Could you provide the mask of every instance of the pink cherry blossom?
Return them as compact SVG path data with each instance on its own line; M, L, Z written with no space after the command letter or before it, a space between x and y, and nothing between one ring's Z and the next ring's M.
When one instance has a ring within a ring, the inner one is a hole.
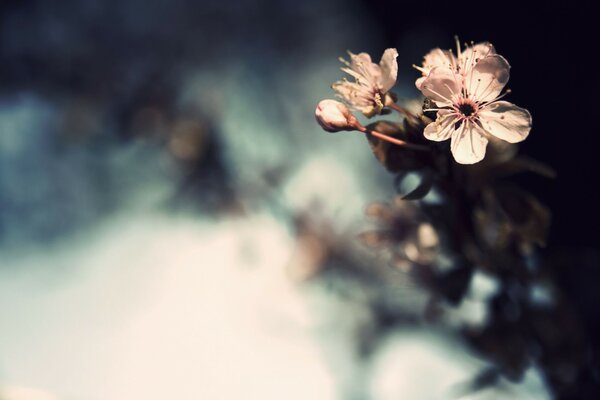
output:
M354 82L350 82L346 78L331 85L338 97L342 98L351 108L361 112L369 118L376 114L380 114L384 107L394 101L388 91L395 85L398 69L396 59L398 54L396 49L390 48L385 50L378 65L372 62L369 54L365 53L354 54L349 51L350 62L340 58L345 65L342 70L354 78Z
M416 80L415 84L420 91L423 83L431 71L433 69L437 67L446 67L451 69L455 69L457 63L456 58L452 52L448 50L444 50L437 48L432 50L424 56L422 66L413 66L421 72L422 72L422 76Z
M432 50L424 56L422 66L413 66L422 73L422 76L416 80L415 85L420 90L423 83L431 71L437 67L446 67L464 75L481 59L496 54L495 50L492 44L488 42L477 43L467 47L462 52L458 38L456 42L457 47L455 56L451 50L444 50L437 48Z
M357 121L348 108L342 103L338 101L329 99L319 101L315 111L315 116L317 121L325 131L332 132L336 132L344 130L354 130L357 126Z
M466 56L461 67L456 69L445 66L434 67L421 85L421 92L438 106L431 111L437 111L437 119L425 127L424 135L428 140L439 141L451 139L451 151L456 161L462 164L471 164L479 162L484 158L489 135L491 135L510 143L522 142L528 135L532 124L531 114L526 110L506 101L500 101L502 91L509 79L509 64L502 56L495 54L479 59L476 55L478 51L473 51Z

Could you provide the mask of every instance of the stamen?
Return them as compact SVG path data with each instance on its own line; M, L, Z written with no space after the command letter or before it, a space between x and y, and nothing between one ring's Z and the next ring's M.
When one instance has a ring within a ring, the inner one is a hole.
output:
M487 96L490 89L495 80L496 79L490 79L489 83L488 84L483 91L479 94L473 94L473 99L477 101L480 101ZM474 97L476 96L477 98Z
M374 96L374 101L377 108L380 112L384 107L384 105L381 99L381 95L378 91Z
M452 101L456 96L457 95L453 93L455 92L450 88L448 84L444 84L445 87L449 90L452 95Z
M484 104L481 108L485 107L496 102L500 100L513 91L511 89L507 89L506 91L497 97L497 98L490 102Z
M474 69L474 67L471 67L470 69L469 82L469 91L471 94L474 93L471 89L473 89L470 86L472 85ZM472 51L472 52L474 56L475 51Z
M473 93L477 93L478 90L481 83L481 78L478 78L477 81L477 86L476 86L474 91L473 92Z
M340 57L342 56L338 57L338 60L342 63L348 67L352 68L351 67L351 64L346 60L342 57Z
M467 128L469 133L470 145L472 154L476 154L475 153L473 138L473 129L469 129L468 130L468 125L470 121L467 121L465 125L466 125L465 128L466 130Z
M457 144L461 141L464 135L464 130L465 124L462 124L458 127L455 126L455 131L452 136L456 139L451 142L451 150L454 152L456 149Z
M458 109L461 114L465 117L470 117L476 114L477 108L472 104L468 102L466 102L458 105Z
M453 101L442 95L436 91L435 92L432 88L431 90L431 86L425 86L425 88L429 90L433 93L437 95L443 99L444 100L448 102L453 103Z
M425 74L426 70L425 68L418 66L414 64L412 64L412 67L416 69Z
M453 73L453 77L455 84L459 87L463 87L462 83L457 80L457 73ZM462 89L461 90L462 92Z
M456 43L457 51L457 57L460 58L462 53L461 52L461 48L459 39L457 34L456 36L455 34L454 38Z
M484 58L488 56L490 53L492 49L492 47L491 43L488 43L487 47L488 51L487 52L484 56Z

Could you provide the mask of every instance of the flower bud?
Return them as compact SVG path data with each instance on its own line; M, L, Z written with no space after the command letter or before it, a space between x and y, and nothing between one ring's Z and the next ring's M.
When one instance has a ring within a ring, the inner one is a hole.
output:
M338 101L327 99L319 101L315 111L315 116L317 121L325 131L332 132L336 132L344 130L348 130L348 131L357 129L360 125L354 116L344 104Z

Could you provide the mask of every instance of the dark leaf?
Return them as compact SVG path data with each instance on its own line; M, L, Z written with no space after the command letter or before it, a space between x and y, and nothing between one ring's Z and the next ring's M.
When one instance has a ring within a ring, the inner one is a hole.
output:
M547 233L550 225L551 214L548 208L546 207L533 196L525 192L514 189L509 191L499 191L499 197L500 205L507 215L512 225L512 229L519 237L523 241L535 243L542 246L545 245Z
M463 264L443 274L437 278L437 291L442 294L444 298L452 304L457 305L461 301L469 286L473 270L470 266Z
M393 144L367 133L366 135L371 148L376 158L388 171L393 172L407 171L419 169L426 165L429 159L429 154L422 151L417 151ZM404 123L396 123L389 121L378 121L378 122L368 125L367 128L401 140L410 141L407 137Z

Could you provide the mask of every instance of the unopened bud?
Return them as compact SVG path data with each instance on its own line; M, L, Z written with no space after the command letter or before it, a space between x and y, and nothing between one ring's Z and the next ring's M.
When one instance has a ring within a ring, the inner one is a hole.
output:
M332 132L336 132L344 130L350 131L352 130L356 130L360 125L354 116L346 106L341 102L329 99L319 101L315 111L315 116L317 121L325 131Z

